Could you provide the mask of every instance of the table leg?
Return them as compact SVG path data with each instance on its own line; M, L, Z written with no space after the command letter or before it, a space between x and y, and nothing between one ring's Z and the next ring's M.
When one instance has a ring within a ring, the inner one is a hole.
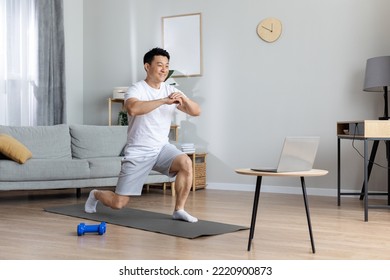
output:
M387 184L388 182L387 191L388 205L390 205L390 141L385 140L386 145L387 163Z
M368 162L367 158L368 152L368 141L366 138L364 141L364 221L368 222Z
M313 255L315 252L315 247L313 235L312 230L310 215L309 209L307 196L305 183L304 178L305 177L300 177L301 179L302 190L306 213L308 225L310 238L311 242L312 249Z
M255 226L257 214L258 204L259 200L262 177L263 176L257 176L255 193L254 198L252 214L250 230L249 238L248 242L248 246L247 250L250 251L251 247L251 243L254 235Z
M108 123L110 127L112 124L112 117L111 113L112 115L111 109L112 111L112 105L111 98L109 98L108 103L108 112L109 116Z
M337 205L340 206L341 202L341 178L340 180L341 172L341 166L340 151L341 149L340 138L338 138L337 145L337 171L338 169L337 176Z
M372 147L371 153L368 164L367 182L369 182L370 177L373 166L378 148L379 142L379 140L375 140ZM363 181L362 192L361 190L360 200L364 200L363 199L364 194L363 196L365 184Z

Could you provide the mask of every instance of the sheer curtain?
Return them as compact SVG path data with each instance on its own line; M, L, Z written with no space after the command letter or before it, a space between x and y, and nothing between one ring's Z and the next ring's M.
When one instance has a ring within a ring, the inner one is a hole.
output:
M62 0L0 0L0 125L28 126L39 125L48 125L64 123L66 118L65 111L64 42L63 29Z
M33 97L33 84L36 77L36 40L37 36L36 32L34 8L34 0L15 1L1 0L1 13L0 17L1 21L0 29L1 69L0 75L1 87L0 97L1 124L10 125L34 125L34 111L36 103Z

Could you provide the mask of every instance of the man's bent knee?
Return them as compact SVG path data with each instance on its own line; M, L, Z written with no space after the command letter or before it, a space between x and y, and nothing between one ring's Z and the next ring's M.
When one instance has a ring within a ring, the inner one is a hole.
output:
M172 167L176 170L172 170L176 172L182 171L192 174L192 162L188 155L180 155L175 159L173 165L172 163Z
M125 207L128 203L130 199L128 196L126 196L115 194L115 195L112 200L111 207L111 208L116 209L121 209Z

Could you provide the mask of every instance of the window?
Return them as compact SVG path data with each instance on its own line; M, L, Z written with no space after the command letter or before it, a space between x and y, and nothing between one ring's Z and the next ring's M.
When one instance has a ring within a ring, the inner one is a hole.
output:
M36 78L37 60L37 34L35 21L34 0L0 0L0 100L0 125L34 125L35 108L34 87Z
M20 126L45 125L52 125L66 123L66 116L65 63L65 51L63 19L63 0L0 0L0 120L0 124Z

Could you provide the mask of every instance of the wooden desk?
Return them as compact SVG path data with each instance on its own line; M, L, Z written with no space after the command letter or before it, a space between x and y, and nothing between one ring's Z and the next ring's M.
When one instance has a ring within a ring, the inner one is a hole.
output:
M360 199L364 199L364 221L368 222L368 208L390 208L390 131L390 121L386 120L363 120L361 121L345 121L337 123L337 143L338 149L337 154L338 177L337 182L338 206L340 206L342 195L360 195ZM364 180L362 190L361 192L341 192L341 139L352 140L352 141L357 140L364 141L364 153L363 157L364 163ZM379 143L381 140L385 141L388 164L388 188L387 193L376 193L368 191L368 183ZM388 195L388 205L369 205L368 198L369 195ZM368 157L368 141L374 141L372 148L370 157Z
M309 171L295 172L283 172L279 173L271 172L263 172L253 171L250 169L236 169L235 172L239 174L246 175L256 176L257 178L253 206L251 222L248 244L247 250L250 251L252 241L254 234L256 219L262 179L263 176L278 177L300 177L303 195L304 202L305 206L309 232L311 242L312 252L315 253L315 246L314 241L311 224L308 202L305 183L304 177L323 176L329 172L325 170L313 169Z

